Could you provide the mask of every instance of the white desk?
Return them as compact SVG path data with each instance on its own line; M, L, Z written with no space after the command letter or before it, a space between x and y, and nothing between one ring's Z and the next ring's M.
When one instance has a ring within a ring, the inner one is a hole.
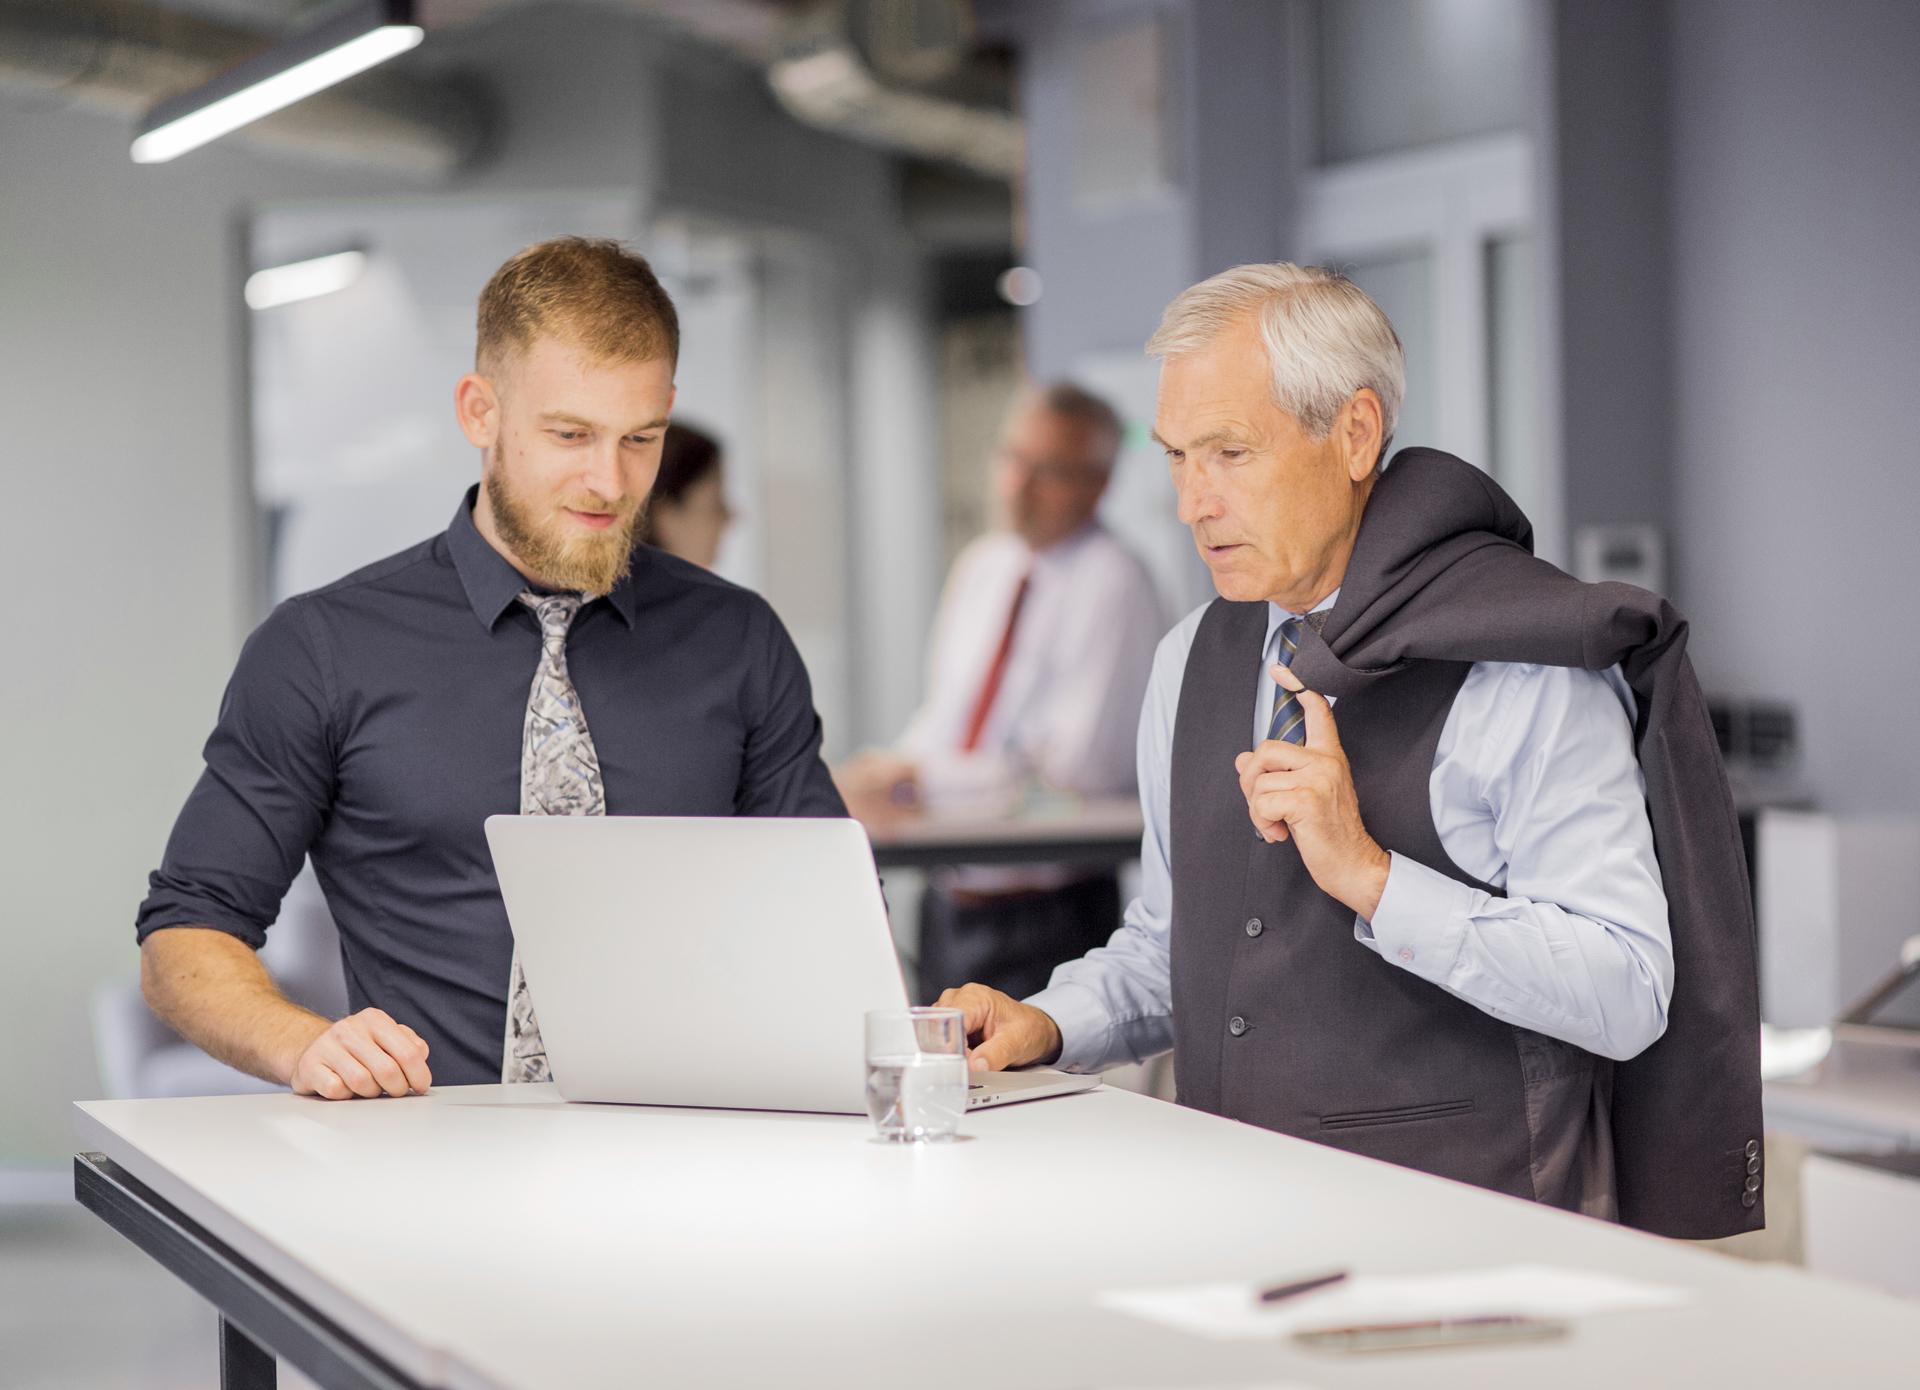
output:
M1913 1385L1920 1356L1920 1306L1778 1268L1752 1265L1382 1165L1123 1092L1104 1090L970 1116L971 1142L921 1149L870 1144L864 1119L564 1105L544 1086L451 1088L401 1101L326 1103L280 1095L82 1104L80 1141L178 1211L177 1223L140 1242L169 1262L184 1238L275 1283L315 1321L348 1329L399 1373L385 1384L539 1387L762 1385L972 1387L1237 1385L1569 1387ZM1368 1272L1431 1271L1523 1261L1591 1268L1695 1290L1685 1308L1596 1316L1558 1343L1330 1359L1274 1342L1210 1342L1095 1306L1098 1290L1226 1279L1267 1280L1337 1264Z

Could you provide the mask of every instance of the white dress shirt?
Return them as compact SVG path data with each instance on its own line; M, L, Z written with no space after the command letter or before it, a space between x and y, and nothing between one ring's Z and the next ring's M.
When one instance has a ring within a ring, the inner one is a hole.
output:
M1355 918L1355 938L1390 966L1409 971L1494 1016L1618 1060L1638 1055L1664 1032L1674 973L1667 907L1646 807L1644 781L1632 744L1633 697L1617 667L1603 673L1539 665L1481 662L1471 667L1443 726L1430 779L1430 807L1443 849L1459 868L1500 890L1490 895L1395 852L1384 893L1371 922ZM1048 988L1028 1001L1050 1013L1062 1031L1064 1069L1090 1071L1151 1056L1172 1046L1169 934L1172 897L1169 822L1171 751L1181 684L1204 604L1159 643L1138 731L1137 751L1143 811L1142 888L1108 945L1057 968ZM1266 663L1250 673L1253 744L1264 739L1278 688L1268 672L1279 624L1294 615L1270 604Z
M918 765L922 794L930 808L998 814L1012 812L1030 784L1090 797L1128 796L1135 791L1135 742L1139 713L1160 634L1165 631L1165 610L1144 563L1124 544L1096 522L1038 553L1013 533L995 532L975 540L957 557L945 588L930 643L926 695L895 747ZM975 751L961 747L1023 576L1030 580L1002 679ZM968 870L965 886L976 891L1010 891L1060 885L1067 880L1055 867Z

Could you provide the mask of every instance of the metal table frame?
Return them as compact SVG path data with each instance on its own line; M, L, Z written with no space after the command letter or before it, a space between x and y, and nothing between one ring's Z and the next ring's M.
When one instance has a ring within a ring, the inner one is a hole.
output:
M876 867L929 869L955 865L1044 864L1063 863L1113 869L1133 861L1139 857L1140 837L1136 832L1124 836L1092 837L1064 834L1060 837L997 841L960 835L951 838L929 835L903 843L876 839L873 850Z
M103 1154L82 1152L74 1160L74 1187L78 1201L214 1305L219 1314L220 1383L224 1390L274 1390L277 1380L276 1355L328 1390L426 1390L423 1386L373 1352L340 1325L326 1317Z

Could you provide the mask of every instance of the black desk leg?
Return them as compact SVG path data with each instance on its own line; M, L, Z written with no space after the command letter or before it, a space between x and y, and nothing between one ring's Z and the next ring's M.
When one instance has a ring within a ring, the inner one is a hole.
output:
M277 1374L275 1357L224 1316L220 1320L220 1383L223 1390L276 1390Z

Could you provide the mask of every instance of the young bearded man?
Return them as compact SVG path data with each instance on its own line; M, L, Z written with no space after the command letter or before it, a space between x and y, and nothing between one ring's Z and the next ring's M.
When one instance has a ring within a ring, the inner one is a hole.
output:
M517 960L482 829L488 814L844 815L820 754L821 730L800 656L764 599L635 542L674 398L677 313L644 260L611 242L565 237L527 248L503 265L480 295L475 368L454 389L457 422L483 458L480 486L466 493L445 533L278 607L246 643L205 751L206 769L181 813L137 919L145 997L163 1019L217 1058L297 1091L333 1099L407 1094L431 1084L547 1079L534 1002ZM255 957L289 883L310 855L337 923L352 1013L332 1021L286 1001Z

